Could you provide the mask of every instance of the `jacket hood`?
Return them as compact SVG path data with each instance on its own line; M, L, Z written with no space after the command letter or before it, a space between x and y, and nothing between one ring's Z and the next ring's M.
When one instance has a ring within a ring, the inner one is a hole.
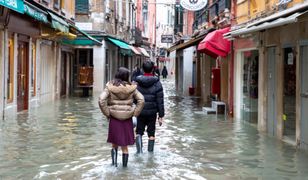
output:
M109 82L106 86L109 91L113 94L120 99L127 99L130 95L134 93L134 92L137 88L137 85L133 84L131 85L127 84L124 86L125 85L116 86Z
M145 76L141 75L143 76L138 76L136 79L137 84L138 82L138 86L145 87L149 87L153 85L154 84L159 81L159 78L155 76Z

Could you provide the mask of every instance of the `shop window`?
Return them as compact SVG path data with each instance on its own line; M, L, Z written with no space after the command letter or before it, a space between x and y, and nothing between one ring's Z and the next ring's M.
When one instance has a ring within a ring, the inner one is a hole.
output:
M31 61L31 90L30 88L31 95L32 97L36 96L36 46L35 41L33 41L31 51L32 58Z
M14 36L13 34L9 37L8 46L8 69L7 86L7 103L9 103L13 102L14 88Z

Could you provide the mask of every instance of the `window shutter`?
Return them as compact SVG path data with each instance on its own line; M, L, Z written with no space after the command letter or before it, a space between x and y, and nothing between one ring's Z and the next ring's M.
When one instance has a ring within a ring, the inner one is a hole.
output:
M77 0L75 1L76 3L75 8L76 14L88 14L89 12L89 0Z

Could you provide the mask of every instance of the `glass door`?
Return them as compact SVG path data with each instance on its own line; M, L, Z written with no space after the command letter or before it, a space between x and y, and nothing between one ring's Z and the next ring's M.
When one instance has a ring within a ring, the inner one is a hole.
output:
M259 59L258 50L250 50L252 51L247 51L243 52L243 56L242 77L242 104L241 108L242 112L242 116L243 120L253 123L257 123L258 119L258 73Z

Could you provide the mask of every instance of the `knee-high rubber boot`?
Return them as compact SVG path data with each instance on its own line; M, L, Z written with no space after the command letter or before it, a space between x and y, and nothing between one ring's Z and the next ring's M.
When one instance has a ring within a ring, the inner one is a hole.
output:
M154 148L154 146L155 140L148 140L148 150L149 152L153 152Z
M142 136L141 135L137 135L136 138L136 144L137 154L143 153L142 152Z
M112 162L112 166L113 164L116 168L117 166L117 155L118 153L117 148L112 148L111 152Z
M122 157L122 161L123 167L127 167L129 154L124 154L123 152Z

